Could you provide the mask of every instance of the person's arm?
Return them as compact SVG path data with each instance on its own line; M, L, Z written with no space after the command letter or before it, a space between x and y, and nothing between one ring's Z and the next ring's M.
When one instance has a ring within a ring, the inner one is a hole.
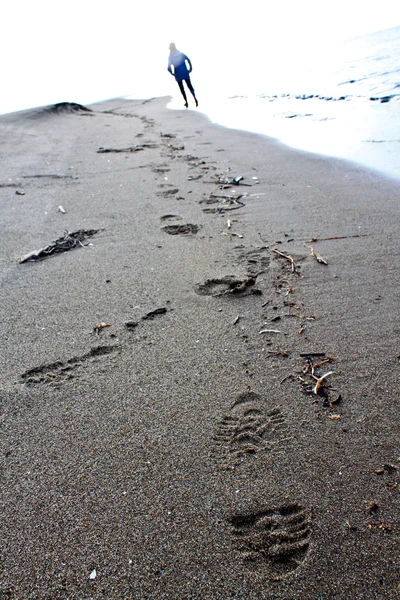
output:
M189 73L192 72L192 64L189 58L185 55L184 56L185 61L187 61L189 65L189 70L188 68Z
M168 70L172 76L173 74L174 76L174 72L172 68L173 65L172 64L170 60L168 63Z

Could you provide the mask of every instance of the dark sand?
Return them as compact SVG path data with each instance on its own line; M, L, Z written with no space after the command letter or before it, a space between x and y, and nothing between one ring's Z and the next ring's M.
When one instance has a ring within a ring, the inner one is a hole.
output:
M143 101L117 100L92 106L93 112L37 110L0 117L1 163L1 425L1 598L8 599L340 599L398 598L400 593L399 426L400 185L352 164L291 150L264 137L214 126L200 113L166 110L166 99ZM38 262L17 263L19 258L73 231L99 229L83 246ZM306 369L328 356L332 360L315 369L316 378L330 371L318 396L311 390L316 381ZM207 203L211 194L239 195L245 206ZM253 185L222 189L213 179L238 177ZM329 264L319 264L304 241L337 236L349 237L310 244ZM142 151L98 153L98 148L128 149L143 144ZM290 261L272 252L273 248L294 258L296 272L292 273ZM94 332L101 322L112 325ZM325 354L306 359L305 353ZM203 212L220 207L224 212Z

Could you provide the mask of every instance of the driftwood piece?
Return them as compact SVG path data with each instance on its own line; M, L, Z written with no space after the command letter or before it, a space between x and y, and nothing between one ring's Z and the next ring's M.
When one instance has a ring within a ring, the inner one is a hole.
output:
M313 391L314 394L318 395L318 394L321 389L322 388L324 379L334 373L334 371L331 371L326 373L317 379L316 383L312 391Z
M324 238L313 238L309 240L305 240L309 243L314 243L320 241L327 241L343 239L366 237L369 235L367 234L354 234L352 235L336 236Z
M304 246L310 249L311 255L312 256L321 264L328 265L328 263L321 255L316 252L312 246L308 246L305 242L304 245Z
M293 257L282 252L276 249L272 249L272 252L277 255L288 260L291 264L291 270L293 273L297 273L295 263Z
M42 260L54 254L68 251L78 246L85 247L84 240L95 234L100 230L80 230L73 232L65 232L64 236L59 238L45 247L31 252L20 258L18 262L22 263L30 261Z
M238 233L234 232L226 232L224 231L220 233L222 234L222 235L230 237L237 237L242 238L244 237L243 234Z
M271 329L264 329L260 331L259 330L259 334L270 333L277 333L275 334L283 333L279 330Z

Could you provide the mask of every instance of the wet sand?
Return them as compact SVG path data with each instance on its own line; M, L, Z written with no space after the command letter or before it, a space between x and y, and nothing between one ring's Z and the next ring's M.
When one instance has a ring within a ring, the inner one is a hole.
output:
M10 599L302 599L397 598L400 592L399 543L399 332L399 241L400 185L349 163L295 151L265 137L215 126L195 111L167 111L167 99L131 101L120 99L91 106L91 111L42 109L0 116L1 164L1 381L2 419L1 482L2 539L0 597ZM64 237L71 250L20 264L18 259ZM98 231L73 241L64 232Z

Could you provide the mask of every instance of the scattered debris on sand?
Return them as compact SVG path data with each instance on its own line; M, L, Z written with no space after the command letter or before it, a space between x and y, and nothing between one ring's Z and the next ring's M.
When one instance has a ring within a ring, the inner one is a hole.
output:
M242 176L237 176L233 178L229 178L222 175L217 175L212 177L212 182L215 183L219 184L222 188L227 188L231 186L240 186L238 185L250 187L253 185L249 183L244 183L244 177Z
M68 251L79 246L83 247L87 246L83 242L97 233L100 230L91 229L93 230L80 230L73 232L65 232L64 236L59 238L47 246L38 250L31 252L20 258L18 262L22 263L30 261L42 260L54 254Z
M241 194L233 196L229 195L210 194L209 198L200 203L213 204L218 204L218 206L211 208L203 209L203 212L208 213L222 213L228 211L235 210L247 206L240 200L245 196Z
M279 382L281 384L290 379L299 381L305 394L316 397L312 404L318 403L320 397L323 401L323 407L335 411L343 399L341 394L336 395L334 398L330 398L330 386L326 385L326 379L337 372L333 370L322 372L321 368L336 361L337 357L328 356L323 352L310 352L306 353L300 353L300 357L306 358L306 361L302 368L296 373L290 373ZM333 420L339 420L342 416L338 414L330 414L329 417ZM313 362L315 358L317 362Z

